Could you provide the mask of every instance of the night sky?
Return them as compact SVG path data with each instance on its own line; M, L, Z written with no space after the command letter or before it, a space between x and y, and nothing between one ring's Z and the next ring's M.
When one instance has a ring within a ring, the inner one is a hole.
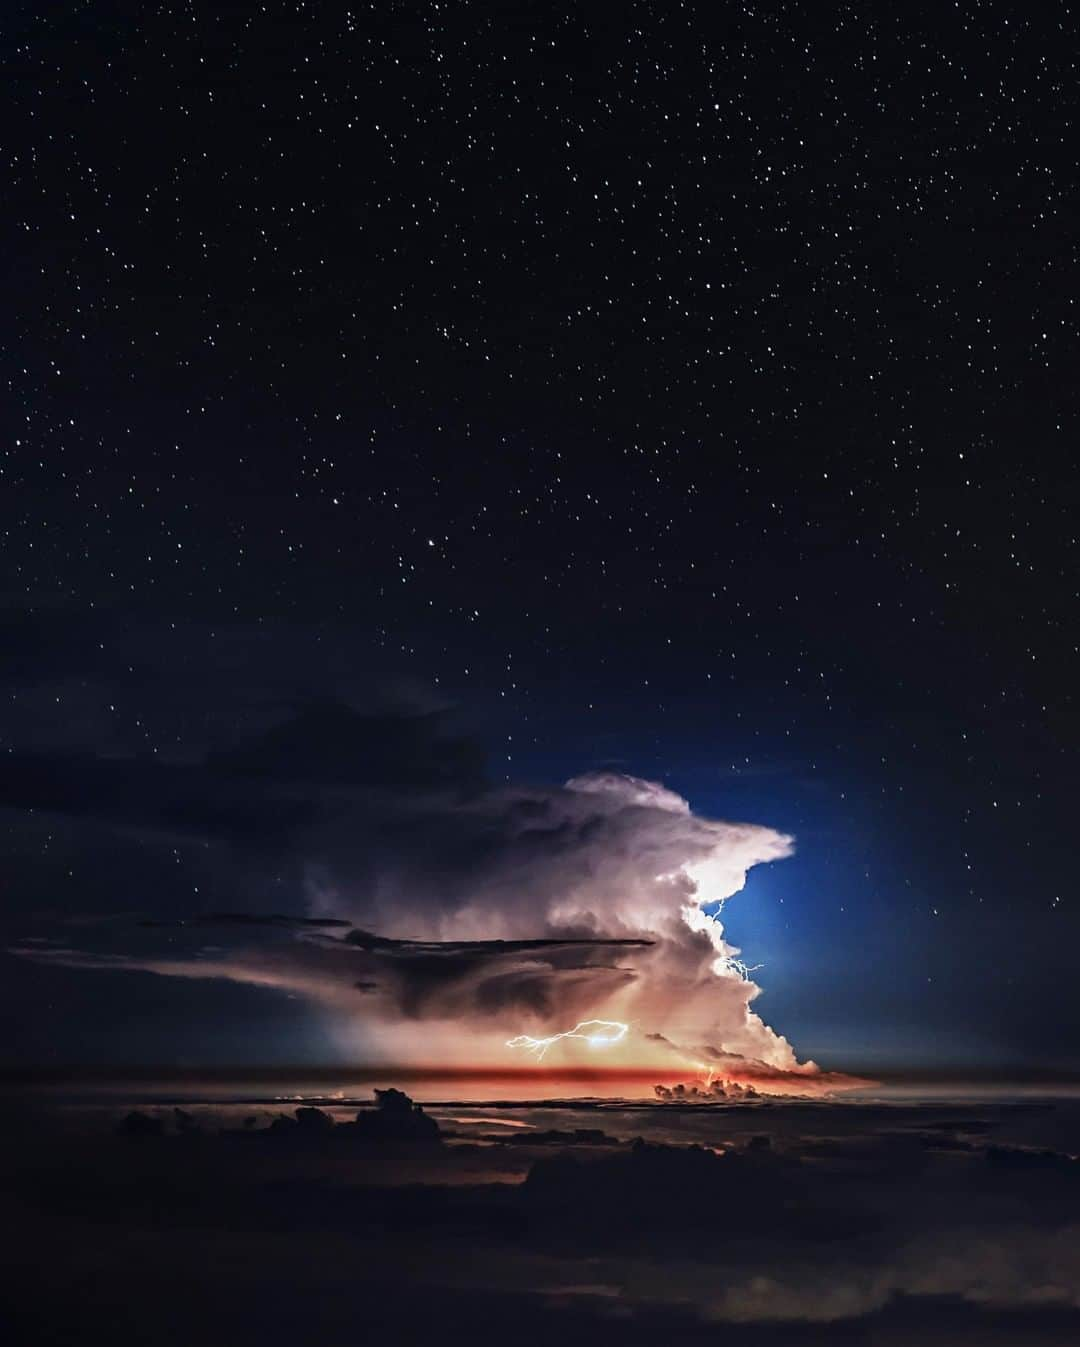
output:
M725 921L764 989L757 1010L804 1055L836 1070L1054 1071L1080 1068L1075 870L1077 707L1077 18L1061 5L460 3L337 7L16 6L4 26L5 257L2 739L3 947L41 938L79 949L104 925L119 949L158 922L228 911L303 914L317 857L298 837L342 787L549 783L604 769L661 782L709 817L750 821L796 837L792 858L755 868ZM267 988L55 966L3 954L3 1059L24 1064L317 1063L344 1060L317 1007Z

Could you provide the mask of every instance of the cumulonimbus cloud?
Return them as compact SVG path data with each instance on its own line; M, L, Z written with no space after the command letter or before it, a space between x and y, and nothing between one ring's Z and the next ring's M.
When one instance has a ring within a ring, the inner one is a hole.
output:
M812 1063L800 1063L788 1041L762 1021L751 1006L760 989L723 934L722 905L742 888L751 867L790 856L793 839L767 826L713 820L695 814L686 800L662 785L614 772L577 776L562 786L462 790L368 787L337 791L299 841L309 859L303 917L212 914L186 926L191 952L126 952L104 954L27 943L18 952L36 960L81 967L125 967L185 978L223 978L300 993L422 1052L440 1035L467 1035L474 1054L503 1061L510 1035L556 1033L590 1015L631 1025L623 1052L670 1068L673 1057L691 1067L758 1077L767 1087L789 1074L798 1082L817 1071ZM200 945L200 927L215 925L213 946ZM423 1025L412 1041L399 1030Z

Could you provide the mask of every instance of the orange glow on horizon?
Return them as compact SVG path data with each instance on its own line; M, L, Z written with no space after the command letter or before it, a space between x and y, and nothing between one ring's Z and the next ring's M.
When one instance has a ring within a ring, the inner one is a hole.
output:
M531 1093L542 1088L550 1095L565 1093L565 1087L592 1087L597 1094L613 1095L620 1092L652 1099L654 1086L706 1086L706 1073L696 1074L686 1067L614 1066L571 1065L550 1067L538 1064L529 1066L468 1067L439 1065L400 1067L365 1067L341 1072L344 1079L426 1084L474 1084L516 1086ZM818 1096L872 1086L877 1082L828 1072L771 1072L749 1067L745 1072L732 1069L712 1073L712 1080L753 1087L764 1096Z

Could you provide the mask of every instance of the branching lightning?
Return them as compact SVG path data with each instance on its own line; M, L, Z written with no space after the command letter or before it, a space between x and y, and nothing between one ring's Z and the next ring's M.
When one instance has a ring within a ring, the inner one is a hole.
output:
M762 964L749 965L737 956L738 950L729 953L724 951L714 965L714 971L720 976L733 975L744 981L750 981L752 974L762 968ZM717 929L717 935L714 942L722 949L726 949L722 938L723 928L719 921L723 909L724 901L713 903L712 910L707 911L703 908L698 909L701 915ZM695 929L703 929L699 924L687 921ZM706 925L704 929L711 931L712 927Z
M620 1042L628 1032L629 1027L626 1023L595 1019L578 1022L572 1029L546 1037L538 1038L525 1034L519 1035L507 1041L506 1046L512 1048L522 1048L535 1055L537 1060L542 1060L549 1048L558 1041L565 1039L581 1039L595 1047L606 1047Z
M726 969L735 974L744 981L750 981L750 975L761 968L763 964L748 965L741 959L731 956L724 956L723 963Z

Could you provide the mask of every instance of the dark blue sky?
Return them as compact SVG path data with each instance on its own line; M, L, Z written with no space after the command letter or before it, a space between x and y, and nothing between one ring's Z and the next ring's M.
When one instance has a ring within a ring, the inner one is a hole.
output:
M196 913L275 893L275 907L298 910L297 854L254 866L235 847L267 825L261 798L210 826L186 800L202 764L330 697L361 712L389 690L405 704L457 706L461 731L486 749L492 779L555 781L600 765L666 781L705 813L766 823L797 836L797 856L756 873L729 911L729 931L761 970L765 1017L823 1065L1075 1068L1080 1017L1075 980L1076 549L1075 18L1056 7L1038 19L972 4L830 12L789 3L746 8L632 4L602 18L583 7L392 6L364 17L24 11L8 36L7 124L16 153L9 201L5 589L3 824L12 854L4 919L10 941L79 913ZM29 967L11 959L4 980L10 1051L21 1060L288 1060L332 1051L310 1010L264 993ZM162 840L161 817L186 808L184 842Z

